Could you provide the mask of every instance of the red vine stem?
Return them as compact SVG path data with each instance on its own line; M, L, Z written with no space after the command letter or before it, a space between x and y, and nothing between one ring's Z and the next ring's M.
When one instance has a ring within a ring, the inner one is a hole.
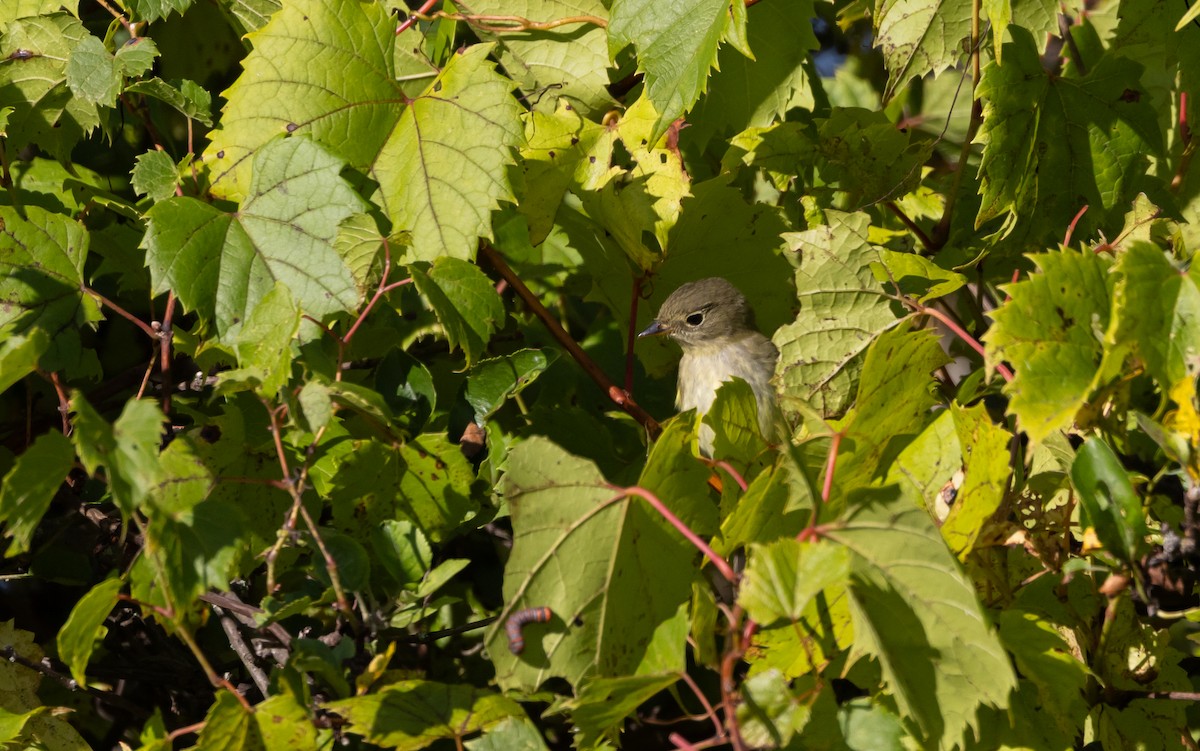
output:
M387 238L383 238L384 254L384 268L377 289L372 298L347 333L342 339L342 343L348 344L358 329L381 297L388 292L411 282L411 277L388 285L387 280L390 273L391 265L390 247Z
M942 323L978 353L986 358L986 352L982 344L968 333L963 328L947 315L937 309L914 302L910 300L909 304L913 305L916 311L934 318ZM1011 382L1014 377L1012 371L1002 363L996 363L996 370L1007 382Z
M398 36L413 26L419 20L419 16L426 14L437 4L438 0L428 0L416 11L410 14L408 18L399 25L395 33Z
M837 459L841 441L845 435L841 432L837 432L833 434L830 449L828 453L825 471L825 476L822 491L821 500L823 504L828 502L831 494ZM810 527L815 525L816 514L811 517Z
M731 566L669 509L662 502L655 494L639 486L632 486L623 488L613 487L621 494L612 500L616 501L624 497L635 496L647 501L657 512L673 526L716 567L723 577L731 583L737 583L738 576Z
M103 295L91 288L84 286L82 290L93 297L104 306L130 321L144 332L149 338L158 340L158 333L149 325L137 318L120 306L110 300Z
M723 470L731 476L743 492L747 491L748 487L747 483L740 473L735 470L729 463L723 460L713 461L712 466Z
M686 671L680 673L681 679L687 684L703 707L706 714L714 726L718 738L723 738L725 733L715 710L694 680Z

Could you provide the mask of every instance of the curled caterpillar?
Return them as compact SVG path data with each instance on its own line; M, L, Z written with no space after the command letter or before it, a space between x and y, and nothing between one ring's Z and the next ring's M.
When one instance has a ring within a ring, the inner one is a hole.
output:
M527 623L547 623L552 619L553 614L549 607L535 607L521 610L512 613L507 620L505 626L510 651L515 655L521 654L524 650L525 642L522 629Z

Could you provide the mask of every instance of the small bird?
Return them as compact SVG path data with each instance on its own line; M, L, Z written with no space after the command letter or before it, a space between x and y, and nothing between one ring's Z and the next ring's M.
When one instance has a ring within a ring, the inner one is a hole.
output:
M681 346L683 355L679 365L676 407L682 411L695 408L700 415L707 412L715 399L716 391L723 382L739 377L748 383L756 398L759 423L763 436L770 440L775 437L776 395L770 382L779 353L774 344L755 328L752 311L743 294L725 278L711 277L682 285L666 299L654 320L639 336L667 335ZM701 425L699 440L701 452L710 457L715 433L708 425Z

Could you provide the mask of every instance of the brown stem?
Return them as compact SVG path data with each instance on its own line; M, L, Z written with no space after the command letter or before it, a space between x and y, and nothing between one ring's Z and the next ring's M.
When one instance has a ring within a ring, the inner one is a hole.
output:
M162 408L164 414L169 414L171 409L171 390L168 386L171 382L171 348L173 340L173 329L172 324L176 301L173 291L169 291L166 308L162 322L158 327L157 335L159 340L160 360L160 370L163 381Z
M246 643L241 634L237 623L233 617L226 613L219 606L213 606L213 610L217 614L224 632L231 647L249 674L254 683L264 698L269 696L269 683L266 674L258 665L255 660L255 656Z
M64 385L56 371L52 371L43 375L48 378L54 387L59 403L58 409L60 413L63 434L69 436L71 432L71 426L69 418L70 406L69 396Z
M927 252L931 252L937 250L934 246L933 242L925 232L893 201L886 201L883 205L902 221L901 222L915 235Z
M159 333L150 326L133 315L95 290L83 285L82 291L92 296L103 305L131 322L143 331L146 335L152 339L158 339Z
M481 253L493 267L513 288L529 308L541 321L558 343L566 349L598 386L619 406L643 425L652 438L662 432L658 422L636 403L628 392L614 384L553 317L545 307L508 265L496 249L486 242L481 244Z

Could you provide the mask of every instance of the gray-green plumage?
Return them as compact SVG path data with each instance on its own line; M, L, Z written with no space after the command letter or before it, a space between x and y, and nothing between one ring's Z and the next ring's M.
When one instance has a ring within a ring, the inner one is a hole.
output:
M754 326L753 313L744 296L735 286L723 278L713 277L685 284L676 289L662 305L654 321L641 335L665 334L678 343L683 351L679 369L676 405L681 411L695 408L702 415L711 407L718 386L734 377L740 377L749 384L756 398L760 427L764 436L771 440L775 438L776 398L770 379L774 372L779 350ZM713 436L712 429L702 425L700 433L701 452L711 456Z

